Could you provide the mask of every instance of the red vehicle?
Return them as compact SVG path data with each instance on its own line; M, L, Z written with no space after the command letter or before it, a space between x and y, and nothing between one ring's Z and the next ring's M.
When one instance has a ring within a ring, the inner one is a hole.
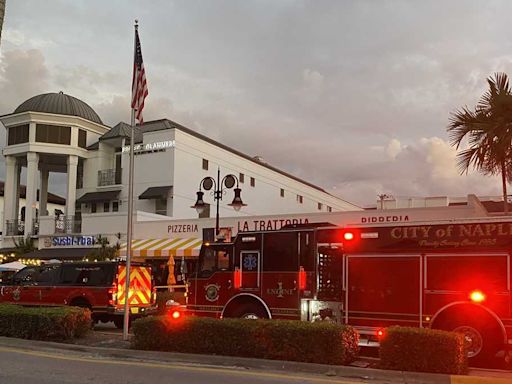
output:
M9 284L0 286L0 302L18 304L29 306L56 306L69 305L90 308L94 321L113 321L118 328L122 327L125 301L125 283L126 269L124 264L120 262L97 262L93 263L79 262L59 263L24 268L15 274ZM130 274L130 284L129 305L131 317L135 318L152 312L155 308L155 297L150 267L137 263L131 265Z
M469 221L445 224L412 224L381 227L335 228L322 225L290 228L272 232L241 232L232 243L204 244L200 256L198 272L191 279L187 310L198 315L222 317L277 318L313 321L325 319L355 326L362 335L375 340L386 326L397 325L454 330L465 334L471 359L478 359L492 356L512 343L511 278L512 223L508 221Z

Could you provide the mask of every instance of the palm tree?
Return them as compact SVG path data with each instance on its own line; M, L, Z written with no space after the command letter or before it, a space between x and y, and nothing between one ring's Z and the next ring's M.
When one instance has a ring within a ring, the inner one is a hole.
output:
M497 73L487 79L489 89L483 94L474 111L471 110L466 106L452 113L447 130L449 134L450 142L458 150L467 139L467 148L459 151L457 155L457 165L462 174L468 172L469 168L473 168L485 175L492 175L501 174L505 214L508 214L507 191L507 181L512 181L512 90L510 86L508 76L504 73Z
M5 6L6 0L0 0L0 37L1 39L1 34L3 25L5 10Z

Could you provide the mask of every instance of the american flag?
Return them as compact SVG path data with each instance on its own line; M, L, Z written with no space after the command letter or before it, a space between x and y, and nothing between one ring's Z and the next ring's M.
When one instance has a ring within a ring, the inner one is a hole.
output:
M148 94L148 90L147 85L144 67L140 42L138 33L138 29L135 29L135 45L134 66L132 82L132 102L131 106L135 111L135 117L139 122L139 124L143 124L143 120L142 111L144 107L144 100Z

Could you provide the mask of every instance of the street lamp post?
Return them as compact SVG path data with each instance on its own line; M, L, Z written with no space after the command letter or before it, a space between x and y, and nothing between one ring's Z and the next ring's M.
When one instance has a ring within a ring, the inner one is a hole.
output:
M208 191L213 188L212 192L214 200L216 203L216 223L215 228L216 238L219 234L220 229L219 224L219 209L220 201L226 189L234 189L234 197L233 202L227 205L234 207L235 211L239 211L242 207L248 205L243 203L241 196L241 190L239 187L239 180L235 175L231 174L226 175L220 180L220 168L218 168L217 176L216 180L209 176L202 179L199 185L199 189L197 192L197 199L195 203L191 208L195 208L199 215L206 209L206 204L203 199L204 193L202 189ZM236 188L232 188L236 185Z

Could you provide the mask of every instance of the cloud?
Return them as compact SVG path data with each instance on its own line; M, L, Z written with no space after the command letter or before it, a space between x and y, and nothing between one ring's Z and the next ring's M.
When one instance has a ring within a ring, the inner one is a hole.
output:
M14 50L3 53L0 65L0 88L2 96L0 99L0 110L4 113L12 112L17 106L27 99L48 89L49 70L46 65L45 58L41 50L34 49L28 50Z
M90 0L86 2L53 1L50 5L36 0L10 3L6 14L0 68L0 113L9 113L22 101L38 93L61 90L85 101L95 109L107 125L130 120L130 91L133 54L133 18L138 17L149 90L144 116L146 120L170 118L249 155L260 155L271 164L359 204L373 203L378 193L408 196L487 194L500 194L499 180L481 176L474 172L461 176L455 166L455 151L447 142L446 128L451 111L465 105L474 105L487 86L484 78L498 70L512 72L512 56L503 53L503 47L509 44L507 15L512 11L512 3L498 0L487 7L461 1L450 2L440 7L427 2L413 4L407 1L381 2L254 1L209 3L156 1L148 5L135 2Z

